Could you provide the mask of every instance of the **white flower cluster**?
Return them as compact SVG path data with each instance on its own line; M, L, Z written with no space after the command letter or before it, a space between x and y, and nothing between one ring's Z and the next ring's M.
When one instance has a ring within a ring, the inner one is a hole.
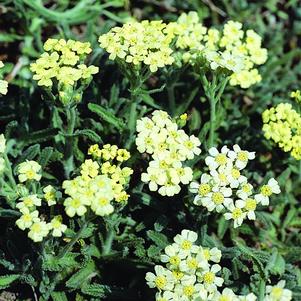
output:
M186 167L182 164L187 160L193 159L195 155L199 155L201 151L199 147L201 143L198 138L193 135L189 137L183 130L178 128L178 126L165 111L157 110L152 113L152 118L145 117L137 121L136 129L138 133L136 140L137 149L141 153L149 153L152 157L152 161L150 161L146 173L143 173L141 179L143 182L148 183L150 191L157 191L164 196L172 196L179 193L181 189L180 184L190 184L194 173L190 167Z
M274 177L270 179L267 184L261 187L259 193L254 194L253 187L248 181L246 177L240 173L246 166L249 160L255 159L255 153L242 150L238 145L234 145L231 151L226 145L219 151L213 146L209 151L209 156L206 157L205 162L209 169L209 173L202 174L200 182L192 182L190 186L190 191L197 194L194 199L194 204L205 207L210 211L214 210L218 212L226 211L223 216L228 220L233 219L235 228L241 225L244 219L247 218L251 220L256 220L255 211L258 204L266 206L269 204L269 197L273 194L280 194L280 189L278 184Z
M222 292L217 291L223 285L224 279L219 276L221 269L219 263L221 259L221 251L216 248L209 249L196 245L197 237L197 233L189 230L182 230L182 232L174 237L174 243L165 247L165 254L161 256L161 261L167 266L155 265L155 273L147 272L146 277L147 284L151 288L155 288L159 290L156 295L156 301L201 301L205 300L212 301L220 301L224 300L231 301L237 301L241 300L254 301L257 299L253 293L246 296L237 296L230 288L224 288Z

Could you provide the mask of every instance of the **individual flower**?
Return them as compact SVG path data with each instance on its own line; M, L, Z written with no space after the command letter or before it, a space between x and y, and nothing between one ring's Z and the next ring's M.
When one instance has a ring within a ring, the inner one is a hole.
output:
M68 197L64 202L65 209L66 213L69 217L74 217L75 215L82 216L86 213L87 209L85 205L87 205L86 204L85 200L79 197L77 198Z
M232 219L234 222L234 228L236 228L241 225L243 221L246 216L246 214L242 209L244 205L245 204L238 201L236 201L235 205L233 202L229 204L228 204L227 208L229 211L224 214L225 219L228 220Z
M227 146L223 146L220 153L215 147L210 148L209 151L208 150L210 156L207 156L205 160L206 165L208 166L210 170L215 169L216 169L220 166L225 166L229 163L230 159L227 156L229 150Z
M52 236L57 237L61 237L64 232L66 231L67 227L67 226L62 223L62 216L58 215L59 216L55 216L51 221L49 225L49 230L52 231Z
M217 291L214 296L212 300L213 301L238 301L238 298L232 290L228 288L224 288L222 292L223 293L221 293Z
M223 286L222 285L224 281L223 278L216 276L216 274L221 270L221 266L217 264L215 264L210 267L202 272L198 273L198 277L202 280L206 289L210 291L211 290L215 291L217 287Z
M155 274L150 272L147 273L145 278L149 287L153 288L155 287L163 291L169 291L173 289L174 285L174 278L171 272L163 267L159 265L155 265Z
M20 198L21 202L17 203L16 207L20 210L21 210L25 207L27 208L31 208L35 206L41 206L41 199L35 194L31 194L33 195L30 195Z
M224 208L224 206L228 206L228 204L232 202L232 199L230 198L232 194L232 192L231 188L221 187L214 186L209 194L200 199L201 204L209 210L207 211L213 211L214 209L218 212L222 211Z
M28 237L32 239L35 242L40 242L44 239L43 238L47 236L49 232L49 227L46 223L45 221L41 221L40 219L35 219L33 223L30 227L30 231L28 233Z
M284 280L280 280L276 285L272 286L268 285L266 288L266 295L264 299L264 301L288 301L292 300L292 291L288 289L285 288L285 282Z
M255 199L263 205L265 205L265 206L269 204L269 197L273 194L278 194L281 192L280 189L278 182L273 178L272 178L270 179L269 179L268 183L264 185L260 188L260 193L255 195Z
M186 256L191 253L195 253L198 249L194 244L194 243L197 239L197 235L195 232L188 230L183 230L182 229L181 234L177 234L174 238L174 242L179 246L179 254L182 256Z
M44 196L45 199L48 205L48 206L52 206L56 204L56 197L57 193L55 189L52 185L49 185L43 188Z
M87 177L95 178L98 174L99 167L98 163L90 159L87 159L81 166L81 172L82 176Z
M241 150L240 146L236 144L233 146L233 150L230 150L228 153L229 158L231 158L234 162L235 160L235 166L240 170L245 168L248 163L249 160L253 160L255 157L255 152L249 152L245 150Z
M32 160L28 161L28 160L24 162L19 164L18 169L18 178L20 182L25 182L29 180L33 180L40 181L41 177L40 170L41 172L41 165L35 161Z
M16 222L16 225L22 230L26 230L24 229L30 228L34 221L35 220L38 218L39 214L40 213L36 210L31 212L30 211L27 207L25 207L21 209L22 215Z

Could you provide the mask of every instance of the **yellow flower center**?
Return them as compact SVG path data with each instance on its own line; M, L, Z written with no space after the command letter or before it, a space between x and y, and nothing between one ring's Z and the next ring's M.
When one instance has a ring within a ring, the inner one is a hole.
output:
M219 299L219 301L231 301L230 297L231 298L232 297L225 296L221 296Z
M184 143L186 147L190 150L193 149L194 145L191 141L187 141Z
M203 252L205 258L208 262L210 259L210 250L208 249L204 249Z
M30 214L24 214L23 217L22 216L24 222L29 222L33 219L32 218Z
M225 154L219 154L215 157L215 161L220 165L225 165L227 162L227 158Z
M279 287L274 287L273 289L272 287L271 296L278 299L282 297L283 291L283 289Z
M81 205L81 201L78 199L72 199L71 204L70 205L75 208L79 208Z
M32 207L34 204L32 199L28 197L29 198L25 198L23 201L24 205L28 207Z
M252 190L251 189L250 185L246 184L245 183L242 187L243 192L248 193Z
M224 173L220 173L218 176L219 179L223 182L227 182L227 177Z
M262 195L266 196L268 197L272 195L272 190L268 185L264 185L261 187L261 191Z
M157 278L156 276L155 283L157 287L157 288L162 289L164 288L167 282L166 278L163 276L158 276Z
M238 169L233 168L231 172L231 174L234 179L238 179L240 175L240 173Z
M40 224L36 223L32 225L30 229L32 232L36 232L37 233L41 232L42 228Z
M218 205L223 203L224 199L224 197L222 193L218 192L214 192L212 195L212 199L214 203Z
M173 270L175 271L172 271L174 277L178 280L182 279L183 275L184 276L183 272L182 272L178 270Z
M165 169L168 167L168 163L167 165L166 161L161 161L160 164L160 168Z
M240 151L239 153L238 151L237 158L239 161L247 162L248 160L248 155L247 151Z
M172 256L171 258L170 256L169 262L170 264L174 265L178 266L176 265L179 265L180 261L180 258L177 256Z
M100 206L104 206L108 204L109 203L108 199L104 198L100 198L98 201L98 202Z
M190 250L190 249L192 245L192 243L190 241L186 240L184 240L181 245L182 249L186 250Z
M211 186L209 184L205 183L201 184L200 185L198 191L199 195L204 196L208 194L211 190Z
M183 290L183 292L185 296L190 296L188 297L192 296L195 291L195 290L194 286L190 285L189 286L185 286Z
M235 208L232 212L233 219L237 219L241 217L242 215L242 210L239 208Z
M190 258L192 259L187 260L187 264L190 269L196 269L198 266L198 261L194 258Z
M28 170L26 173L26 177L29 179L33 179L36 173L32 170Z
M204 274L203 279L206 284L211 284L213 283L215 279L215 275L214 273L209 271L210 272L207 272Z
M246 210L250 211L254 211L256 208L257 203L256 202L254 199L248 198L246 201L246 207L245 205Z

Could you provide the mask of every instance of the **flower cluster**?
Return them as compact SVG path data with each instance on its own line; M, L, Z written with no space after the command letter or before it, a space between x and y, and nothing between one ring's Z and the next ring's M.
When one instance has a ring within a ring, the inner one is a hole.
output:
M58 39L48 39L43 46L45 51L37 61L31 64L30 67L31 71L35 73L33 79L37 80L39 86L51 87L57 82L59 97L63 104L67 104L71 98L76 98L76 94L74 92L78 81L81 80L81 84L87 84L92 80L92 75L97 73L99 68L92 65L88 67L84 62L88 54L92 51L89 42L85 43L72 40L65 41L64 39L56 40Z
M262 80L255 65L262 65L267 59L267 50L261 47L262 40L260 36L252 30L242 31L242 23L231 21L226 23L221 31L214 28L207 28L201 24L198 16L196 12L189 12L188 14L184 13L179 17L176 23L170 23L171 28L175 28L173 32L177 38L176 41L176 46L181 53L184 62L189 62L193 64L196 60L203 59L207 62L208 67L213 70L220 68L230 71L230 84L234 86L238 85L243 88L247 88L256 83Z
M98 145L92 145L89 149L88 153L92 155L95 160L87 159L81 166L80 175L71 180L67 180L63 182L63 187L65 190L65 194L70 195L64 202L66 214L71 217L76 215L81 216L87 212L87 208L90 208L96 215L105 216L113 213L114 209L112 202L113 200L117 203L125 203L128 199L129 195L124 190L129 181L131 175L133 171L127 167L120 168L121 162L126 161L129 157L129 153L123 149L118 149L118 147L114 145L106 145L100 150ZM117 164L114 164L114 160L116 160Z
M253 187L248 181L246 177L240 173L246 166L249 160L255 159L255 153L242 150L238 145L234 145L231 151L226 145L219 151L213 146L209 151L209 156L206 157L205 162L209 169L209 173L202 174L200 182L192 182L190 186L190 191L196 194L194 201L195 205L206 207L210 212L214 210L218 212L226 211L223 216L228 220L233 219L234 223L234 227L240 226L244 219L256 220L255 211L258 204L266 206L269 204L269 199L272 194L280 194L280 189L276 180L272 178L264 185L260 188L258 193L254 195Z
M268 285L266 288L266 297L265 295L264 301L288 301L292 300L292 291L288 289L285 289L285 282L284 280L280 280L276 285L272 286Z
M201 151L199 147L201 143L197 137L193 136L189 136L182 130L178 128L178 126L165 111L156 110L152 114L151 118L145 117L137 121L136 129L138 133L136 140L137 149L141 153L146 153L151 155L152 159L149 163L146 173L143 173L141 178L143 182L148 183L150 191L157 191L164 196L172 196L179 193L181 189L179 183L188 184L192 181L193 173L192 169L182 164L187 160L193 159L195 155L199 155Z
M0 80L0 95L3 94L1 95L6 95L8 90L8 82L4 80ZM0 61L0 67L1 69L4 65L2 61Z
M44 220L45 217L39 214L38 208L44 205L43 199L47 204L48 206L52 206L56 204L57 200L60 196L59 192L56 191L53 186L49 185L43 188L41 193L37 192L31 192L23 185L19 183L19 190L22 191L23 196L19 200L16 206L19 210L22 216L16 221L16 225L22 230L29 229L28 236L30 238L35 242L40 242L51 232L52 236L60 238L67 228L67 226L62 223L62 217L59 215L53 216L50 222L48 223ZM21 163L18 167L19 180L22 184L23 182L40 181L41 177L40 172L42 167L35 161L28 161Z
M264 126L263 124L263 129L265 137L274 141L281 148L286 152L290 152L295 159L300 160L301 158L301 116L293 109L291 104L285 103L281 103L275 107L265 110L262 115Z
M171 37L164 32L166 28L166 24L161 21L149 21L145 20L140 22L133 21L125 24L121 27L115 27L106 34L100 36L99 39L100 47L104 48L110 55L109 58L112 60L120 59L131 64L140 66L142 63L148 66L151 72L155 72L166 65L171 65L175 59L171 56L172 50L169 45L171 41Z
M149 287L158 289L159 291L156 295L156 301L172 301L176 300L191 301L205 300L214 301L228 300L232 301L245 300L256 300L256 296L252 294L245 296L237 296L231 289L225 288L221 293L217 290L223 286L224 279L219 276L221 269L219 263L222 255L220 250L215 247L211 249L196 245L198 236L195 232L188 230L182 230L182 232L174 237L174 243L165 247L165 254L161 256L161 262L167 266L155 265L155 273L148 272L146 275L146 280Z

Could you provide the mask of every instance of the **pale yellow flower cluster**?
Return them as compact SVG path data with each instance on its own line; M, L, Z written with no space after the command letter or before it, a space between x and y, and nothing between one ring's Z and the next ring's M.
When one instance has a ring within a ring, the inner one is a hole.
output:
M38 193L34 191L30 192L24 184L18 184L18 191L20 191L22 196L16 206L19 210L22 216L16 221L16 225L22 230L29 229L28 237L35 242L41 242L51 231L52 237L61 237L68 227L62 223L62 217L59 215L53 217L48 224L45 220L45 216L40 215L38 208L39 207L43 206L43 199L49 207L57 204L57 200L60 196L60 193L56 191L54 187L50 185L47 186L42 189L43 193ZM42 167L35 161L27 161L20 164L18 170L20 183L32 181L40 181L41 177L40 172Z
M268 139L272 140L281 148L286 152L290 152L295 159L300 160L301 158L301 116L293 109L291 104L285 103L281 103L275 107L265 110L262 115L264 125L263 126L264 136Z
M151 118L144 117L137 121L136 129L138 133L136 140L137 149L141 153L146 153L150 154L152 158L147 169L147 172L142 174L141 178L142 182L148 183L150 191L157 191L164 196L172 196L179 193L181 189L180 184L189 184L193 176L193 172L191 168L185 165L185 161L193 159L195 155L199 155L201 151L199 147L201 143L199 139L193 135L189 136L183 130L178 127L177 123L173 121L166 111L156 110L152 114ZM183 114L180 118L186 118Z
M142 63L148 66L151 72L156 72L160 68L173 63L174 59L172 56L172 50L170 47L172 36L165 33L165 30L167 25L161 21L149 21L145 20L141 22L132 21L123 25L122 27L115 27L106 34L99 37L100 47L105 49L110 54L109 58L113 60L120 59L128 63L139 67Z
M97 73L99 68L92 65L88 67L84 62L88 54L92 51L89 42L83 43L78 41L70 40L67 41L63 39L58 40L56 39L48 39L43 46L45 51L37 61L31 64L30 67L31 71L35 73L33 79L37 80L39 86L51 87L54 83L58 83L58 90L63 91L66 87L75 86L80 79L83 81L89 81L92 77L93 74Z
M63 186L65 193L70 196L64 202L66 214L71 217L76 215L81 216L85 214L89 207L96 215L105 216L114 212L114 208L112 201L119 203L123 203L127 201L129 196L126 192L125 189L130 179L130 175L134 172L130 168L126 167L120 168L121 163L129 158L129 153L125 150L118 149L118 147L114 145L105 145L103 149L99 149L99 145L92 145L89 149L88 153L92 155L95 160L89 159L85 160L81 167L81 175L71 180L64 181ZM114 164L115 159L118 163Z
M228 21L221 31L214 28L207 28L201 24L197 12L189 12L188 14L184 13L178 18L177 22L168 24L171 28L176 37L176 47L180 52L184 61L194 64L197 60L200 61L205 60L210 69L215 70L218 68L227 70L230 74L230 84L234 86L238 85L243 88L247 88L256 83L262 80L255 65L262 65L267 59L267 50L261 47L262 39L255 31L251 30L243 31L241 23L233 21Z

